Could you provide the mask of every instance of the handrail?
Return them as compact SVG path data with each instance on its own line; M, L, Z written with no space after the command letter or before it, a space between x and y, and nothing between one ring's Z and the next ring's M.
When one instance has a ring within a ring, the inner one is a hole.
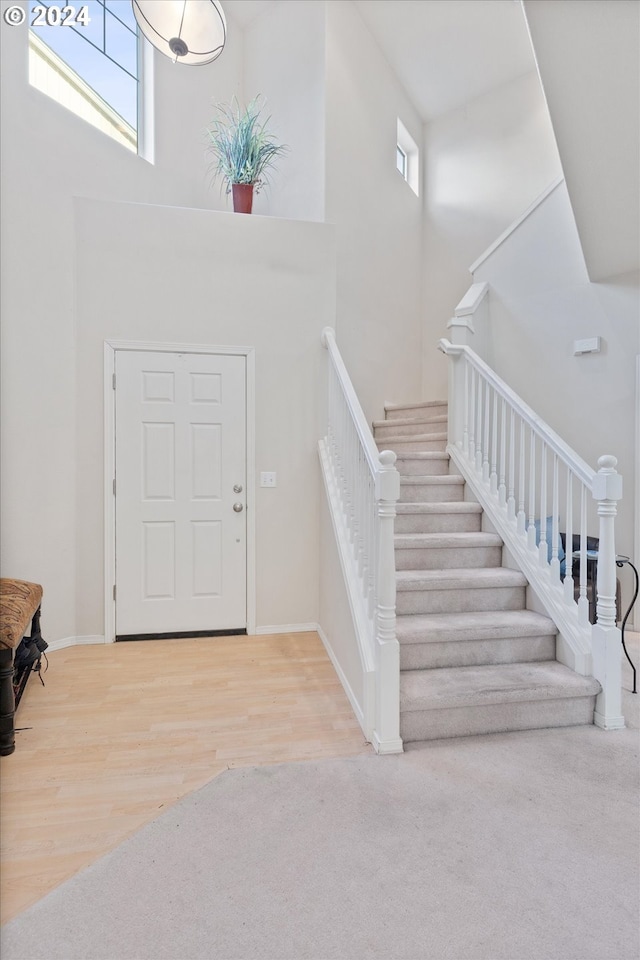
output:
M367 661L373 660L375 673L375 701L371 723L371 738L377 751L388 753L402 751L399 729L399 646L396 635L396 586L394 528L395 508L400 492L400 478L395 466L396 454L389 450L379 452L339 351L333 329L326 326L321 338L329 356L327 433L319 445L333 523L343 545L346 565L345 580L356 627Z
M516 409L520 417L541 436L544 436L546 444L551 450L570 464L574 475L592 488L595 472L567 443L490 368L486 362L467 345L453 345L446 337L438 341L438 349L446 355L458 356L464 354L471 365L485 376L486 380L500 396Z
M378 468L379 453L373 436L338 348L333 328L327 326L323 330L321 336L321 343L328 351L349 407L358 436L371 470L375 474Z
M583 674L592 673L602 686L593 718L603 729L617 729L624 725L621 709L621 636L616 624L616 576L615 521L618 500L622 498L622 479L616 470L616 457L600 456L596 472L468 346L440 339L438 348L450 358L448 452L560 631L558 658ZM590 502L598 509L591 521L598 524L597 583L594 596L593 577L589 577L588 527Z

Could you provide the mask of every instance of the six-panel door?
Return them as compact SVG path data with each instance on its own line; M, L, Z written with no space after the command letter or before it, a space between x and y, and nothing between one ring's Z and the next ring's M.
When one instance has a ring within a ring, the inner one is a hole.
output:
M116 635L190 632L246 628L246 358L238 356L117 351L116 360Z

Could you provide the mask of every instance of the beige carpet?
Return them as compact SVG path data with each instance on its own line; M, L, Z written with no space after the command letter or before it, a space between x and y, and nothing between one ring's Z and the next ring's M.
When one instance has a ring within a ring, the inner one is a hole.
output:
M590 726L434 742L393 757L364 757L231 770L216 778L7 925L2 932L2 960L129 960L220 960L318 960L374 958L397 960L635 960L638 956L638 728L606 734Z
M591 726L435 741L390 758L373 756L230 770L183 800L109 854L61 886L0 930L1 960L373 960L637 960L640 955L640 819L638 815L640 695L631 696L631 671L624 661L623 704L628 729L607 734ZM636 663L640 657L640 635L633 634L629 646Z

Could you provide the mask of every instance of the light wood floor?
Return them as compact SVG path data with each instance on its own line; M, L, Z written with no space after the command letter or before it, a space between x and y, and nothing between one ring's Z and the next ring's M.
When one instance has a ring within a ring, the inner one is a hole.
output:
M271 636L149 641L74 647L50 653L44 689L33 674L16 716L16 752L1 760L2 867L0 893L3 923L119 843L179 799L230 767L371 753L318 635L308 633Z

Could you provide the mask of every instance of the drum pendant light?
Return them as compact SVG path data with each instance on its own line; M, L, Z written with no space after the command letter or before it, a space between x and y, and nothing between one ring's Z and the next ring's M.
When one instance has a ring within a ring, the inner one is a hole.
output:
M222 53L226 39L226 20L220 3L215 0L143 0L132 0L133 12L141 31L151 44L163 54L177 62L192 65L209 64Z

